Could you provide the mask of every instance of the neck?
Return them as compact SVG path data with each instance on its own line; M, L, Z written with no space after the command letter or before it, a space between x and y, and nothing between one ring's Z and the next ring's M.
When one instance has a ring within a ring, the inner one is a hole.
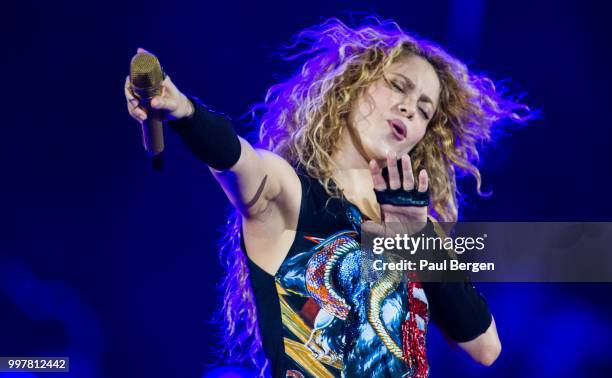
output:
M369 166L369 160L364 157L365 153L360 152L356 146L355 140L345 128L337 145L332 157L335 166L332 177L339 189L341 189L346 199L360 207L363 211L367 211L371 217L373 215L376 201L373 186L373 182Z

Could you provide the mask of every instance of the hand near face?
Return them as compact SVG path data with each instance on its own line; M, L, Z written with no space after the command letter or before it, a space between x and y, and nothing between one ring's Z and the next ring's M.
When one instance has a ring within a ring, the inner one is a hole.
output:
M364 231L386 236L393 236L399 232L411 235L419 231L425 227L427 220L428 210L428 206L411 206L387 204L381 204L381 212L383 224L378 224L371 221L364 222L362 226ZM369 165L373 180L375 191L383 191L387 189L395 190L400 189L406 192L411 191L415 188L415 181L412 169L410 157L407 153L401 157L402 176L401 179L397 163L397 158L394 152L387 153L388 181L388 185L382 173L383 169L375 160L371 160ZM424 194L428 189L428 176L426 170L422 169L419 173L419 182L417 191Z

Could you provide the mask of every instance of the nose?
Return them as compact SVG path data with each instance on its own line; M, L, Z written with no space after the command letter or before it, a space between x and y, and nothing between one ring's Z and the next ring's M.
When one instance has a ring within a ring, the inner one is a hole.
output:
M400 103L398 107L401 114L405 117L412 120L416 112L416 105L411 105L413 104L409 101L405 101L407 102Z

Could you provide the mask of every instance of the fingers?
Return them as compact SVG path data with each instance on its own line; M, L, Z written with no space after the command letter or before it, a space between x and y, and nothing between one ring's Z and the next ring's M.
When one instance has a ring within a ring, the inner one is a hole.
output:
M138 99L134 95L131 90L130 86L129 75L128 75L125 82L124 89L124 93L126 98L127 104L128 113L136 120L140 122L144 121L147 117L146 112L138 107L139 103Z
M403 188L403 190L409 191L415 189L415 180L412 168L411 159L409 154L402 155L401 162L402 175L400 177L397 165L397 155L393 152L389 152L387 155L387 167L389 175L389 180L388 189L396 189ZM387 183L382 174L382 169L376 160L372 159L369 164L369 165L374 185L374 189L380 191L387 189ZM425 169L419 170L418 185L417 191L424 192L428 190L429 180L428 175Z
M425 192L428 188L428 175L425 169L422 169L419 173L419 182L418 191L421 192Z
M138 106L138 99L136 98L132 92L130 85L129 75L127 75L124 87L124 92L126 99L129 102L127 103L131 105L134 107Z
M389 177L389 189L399 189L401 186L401 184L397 164L397 156L395 152L387 152L387 166Z
M165 91L164 95L168 96L173 97L178 97L178 96L180 92L179 91L172 81L169 75L166 74L166 75L162 83L162 86Z
M380 191L387 189L387 186L384 178L382 175L382 169L379 165L376 160L372 159L369 164L370 169L371 173L373 179L374 189Z
M125 82L124 89L127 105L128 112L132 118L136 120L141 123L147 119L147 114L143 109L139 107L139 101L137 97L133 93L131 89L130 84L129 75L128 75ZM139 47L137 49L137 53L151 53L144 49ZM161 109L165 108L162 105ZM173 104L169 104L170 106Z
M151 101L151 107L155 109L161 109L166 110L170 112L174 112L178 107L178 101L174 98L158 96L155 96Z
M134 107L130 104L128 102L128 112L136 121L141 122L142 122L147 119L147 115L145 111L144 111L138 107Z
M164 81L168 86L164 88L166 89L161 96L157 96L152 99L150 105L155 109L166 110L171 113L178 109L178 102L179 96L171 96L172 92L179 92L167 76L168 81ZM130 85L129 76L127 76L125 82L124 91L127 102L128 113L135 119L140 122L146 120L147 116L146 112L141 108L139 106L139 102L131 90Z
M401 186L405 191L413 190L415 185L415 181L412 169L410 155L406 154L401 157L402 175L402 181ZM418 189L419 192L425 192L428 188L428 176L426 171L427 170L423 169L419 172ZM394 172L397 173L398 171L396 165L392 164L394 168L389 170L390 189L396 189L400 187L398 186L397 188L393 186ZM391 164L389 158L388 159L388 164Z
M179 91L171 80L169 76L170 75L165 75L165 77L163 81L162 82L161 89L161 93L160 97L165 98L176 99L180 97L180 93Z
M404 190L412 190L414 187L414 179L412 169L411 160L409 154L404 154L401 159L402 165L402 186Z

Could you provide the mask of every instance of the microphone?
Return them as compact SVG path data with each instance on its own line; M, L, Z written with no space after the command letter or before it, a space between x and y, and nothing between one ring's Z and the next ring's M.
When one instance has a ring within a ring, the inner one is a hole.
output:
M165 75L157 58L153 55L149 53L138 53L132 58L130 66L130 84L132 91L139 101L140 106L145 110L147 117L142 123L143 144L145 149L153 159L154 168L161 163L161 153L164 148L164 142L161 110L152 108L150 102L153 97L161 95L162 85Z

